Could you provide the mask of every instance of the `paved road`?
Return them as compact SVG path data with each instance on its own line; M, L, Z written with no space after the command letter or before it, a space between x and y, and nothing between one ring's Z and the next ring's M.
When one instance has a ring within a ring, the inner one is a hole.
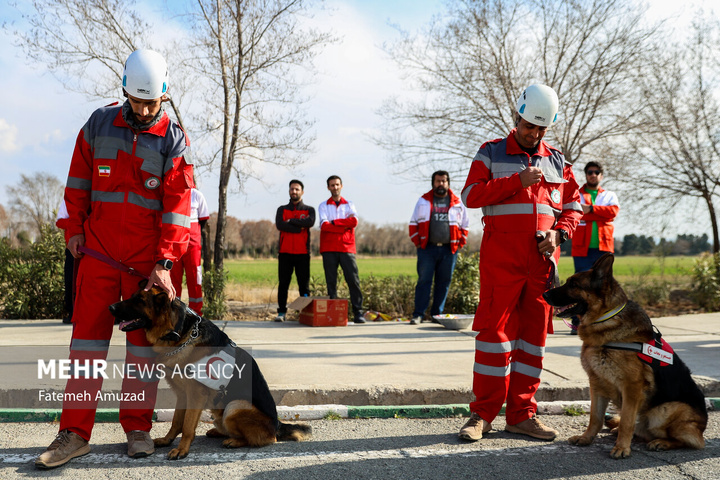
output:
M165 460L162 450L147 459L131 460L124 453L124 437L118 424L103 423L95 426L92 452L59 469L45 472L35 470L32 461L52 439L58 426L50 424L12 423L0 424L0 479L60 477L80 480L116 478L165 480L190 479L232 479L239 478L260 480L315 479L466 479L477 478L537 480L552 479L644 479L661 480L690 479L701 480L720 479L720 412L712 412L706 436L707 446L702 451L680 450L668 452L648 452L642 444L633 444L633 455L627 460L613 460L608 455L614 439L607 431L602 432L594 445L587 447L570 446L566 441L569 436L582 432L589 417L545 416L544 421L561 431L560 439L551 443L529 440L504 432L504 416L495 420L494 430L478 443L460 443L455 434L465 419L455 418L422 420L418 419L324 420L312 421L314 439L303 443L283 443L260 449L223 450L217 440L201 436L196 439L188 458L174 462ZM161 422L154 427L155 435L164 434L170 424ZM199 432L207 431L209 424L199 426Z

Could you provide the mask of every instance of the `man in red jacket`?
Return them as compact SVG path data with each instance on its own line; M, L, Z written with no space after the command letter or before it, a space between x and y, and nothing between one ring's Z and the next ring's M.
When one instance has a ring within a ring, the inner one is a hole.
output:
M561 152L542 140L547 130L557 119L558 97L551 87L537 84L527 87L517 100L515 127L506 138L487 142L481 146L472 163L462 195L463 201L468 208L483 208L485 228L480 251L480 301L472 328L477 331L473 386L475 401L470 403L471 417L458 433L462 440L477 441L492 428L492 422L506 402L506 431L549 441L556 437L557 431L545 425L536 417L537 405L534 396L539 386L547 334L552 332L552 309L541 296L552 281L560 252L559 245L572 235L581 216L578 188L571 167Z
M289 182L289 203L278 208L275 221L277 228L280 232L278 263L278 274L279 278L278 293L278 307L275 321L280 322L284 321L287 310L288 291L294 269L300 296L309 296L310 262L310 230L315 223L315 208L305 205L302 201L304 186L300 180L294 179Z
M126 101L122 106L114 104L95 111L79 133L72 158L64 197L68 212L67 233L69 238L67 247L76 259L82 257L78 271L70 356L71 362L92 364L107 357L114 322L108 307L122 298L127 299L137 290L139 277L124 272L92 256L84 256L78 249L83 246L148 276L147 290L155 283L167 292L171 301L175 295L169 271L186 250L189 238L191 189L193 185L193 168L189 161L189 142L184 132L164 111L168 82L167 65L161 54L148 50L137 50L129 56L124 66L122 86ZM127 351L125 361L137 373L124 376L122 386L123 398L138 398L143 400L119 402L119 419L128 439L128 455L133 458L148 456L155 451L150 432L157 388L157 377L139 373L152 364L154 354L142 328L126 333ZM44 469L57 467L76 457L87 454L103 377L79 368L67 382L57 438L35 461L36 467Z
M449 172L445 171L435 171L431 178L432 189L421 197L416 204L409 225L409 236L417 248L417 265L418 279L415 291L415 307L410 323L415 324L423 321L424 312L429 307L431 290L433 290L433 300L430 312L431 317L443 313L456 261L458 250L466 244L467 240L469 222L465 206L450 188Z
M321 231L320 242L320 252L323 258L323 263L328 293L331 299L337 298L337 271L339 265L343 270L343 274L348 285L355 323L365 323L362 313L363 297L360 288L359 275L355 257L356 250L354 230L358 223L357 214L354 204L341 196L342 186L342 179L336 175L332 175L327 180L327 187L332 196L325 202L320 204L318 210Z
M571 255L574 261L575 273L589 270L598 258L607 253L614 253L614 220L619 211L618 197L615 193L601 188L600 183L603 178L603 168L600 163L592 161L585 164L584 171L586 178L586 183L580 188L581 204L583 211L583 216L572 239ZM576 328L579 324L579 318L573 316L572 323ZM572 334L577 334L577 330L572 330Z

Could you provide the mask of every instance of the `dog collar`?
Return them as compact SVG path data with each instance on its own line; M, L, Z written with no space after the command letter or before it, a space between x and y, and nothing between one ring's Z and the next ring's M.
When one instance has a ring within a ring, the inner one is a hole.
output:
M172 356L176 354L182 350L194 339L198 338L199 334L199 328L200 320L199 316L198 318L193 326L191 331L190 336L184 343L174 350L165 354L166 357Z
M601 323L610 319L618 314L626 307L627 303L625 303L620 306L615 308L608 312L607 312L598 319L592 323Z

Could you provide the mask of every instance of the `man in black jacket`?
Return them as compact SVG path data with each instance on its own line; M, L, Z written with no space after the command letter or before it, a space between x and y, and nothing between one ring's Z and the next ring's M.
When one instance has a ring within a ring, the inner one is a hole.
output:
M310 262L310 228L315 224L315 208L305 205L302 201L304 186L300 180L294 179L289 182L290 202L278 208L276 215L276 226L280 233L278 264L279 283L278 288L278 314L274 320L280 322L284 321L287 308L288 291L294 269L298 285L300 296L309 296Z

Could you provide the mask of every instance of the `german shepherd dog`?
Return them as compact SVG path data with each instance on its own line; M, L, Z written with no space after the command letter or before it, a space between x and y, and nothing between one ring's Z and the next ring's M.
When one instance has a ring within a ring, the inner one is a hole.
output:
M610 400L620 408L620 415L607 420L607 426L617 432L617 440L609 455L616 459L630 456L633 433L646 442L648 450L666 450L686 447L701 449L705 446L703 435L708 418L704 395L692 378L688 368L667 344L662 343L649 318L639 305L629 300L623 290L613 276L614 255L606 254L595 262L591 270L572 275L563 286L549 290L542 295L549 304L557 308L556 313L559 317L580 316L578 335L582 341L581 362L589 378L591 402L589 424L583 435L569 437L569 444L585 446L591 444L602 427L604 416Z
M155 351L160 352L156 360L158 366L164 366L165 376L176 396L176 406L170 430L164 437L153 439L156 447L168 447L181 432L183 434L179 446L168 453L169 460L187 457L203 408L209 408L214 417L214 427L206 433L210 437L224 437L223 445L228 448L261 447L283 440L301 441L310 437L311 429L309 425L283 423L278 420L276 406L267 384L254 359L244 350L237 346L215 324L198 315L177 298L171 302L166 292L155 285L150 291L143 290L147 281L142 281L139 289L131 298L114 304L109 307L112 314L121 321L119 328L125 332L142 328L146 330L146 336ZM235 364L252 368L231 368L232 381L216 390L187 375L169 375L173 371L186 372L210 352L214 355L223 351L235 356Z

